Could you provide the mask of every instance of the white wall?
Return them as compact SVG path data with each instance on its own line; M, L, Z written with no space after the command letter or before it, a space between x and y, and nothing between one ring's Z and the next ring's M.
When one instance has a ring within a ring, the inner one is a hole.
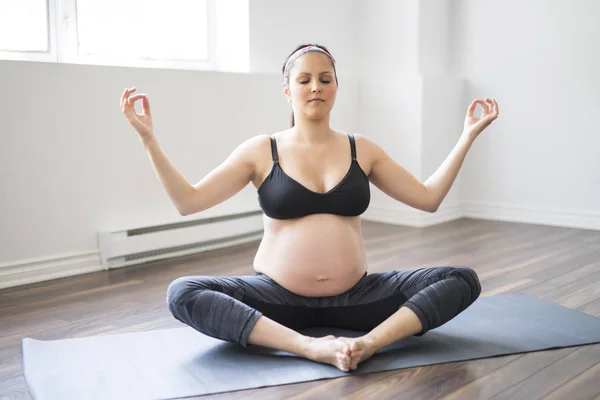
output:
M419 0L418 29L418 44L417 48L418 56L418 72L425 76L433 76L437 75L446 76L450 75L450 54L453 43L453 38L451 28L451 18L452 2L449 0Z
M453 72L468 81L465 93L466 98L495 97L499 103L501 115L489 132L485 132L476 142L462 172L464 178L461 192L465 213L476 216L600 229L600 139L597 114L600 108L600 23L600 2L592 0L554 0L524 1L458 0L453 2L453 25L456 36L456 47L452 59Z

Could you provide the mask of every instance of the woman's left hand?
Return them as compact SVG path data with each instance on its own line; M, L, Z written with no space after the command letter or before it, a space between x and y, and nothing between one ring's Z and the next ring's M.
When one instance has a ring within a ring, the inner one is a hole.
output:
M476 99L472 102L468 109L466 118L465 119L463 134L474 140L479 134L497 118L499 114L498 105L496 101L491 99L485 98L484 101ZM483 112L480 117L476 117L473 115L478 103L483 107Z

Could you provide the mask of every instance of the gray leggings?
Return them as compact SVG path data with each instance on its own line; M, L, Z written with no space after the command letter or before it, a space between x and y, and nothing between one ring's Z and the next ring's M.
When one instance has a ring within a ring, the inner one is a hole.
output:
M481 288L477 275L471 268L446 266L400 271L394 271L365 274L355 286L340 295L321 297L306 297L292 293L264 274L255 272L253 276L216 277L206 276L181 277L171 283L167 291L168 308L176 319L211 337L247 346L250 334L259 317L263 315L294 330L298 330L312 326L324 326L363 331L369 331L381 323L403 306L413 311L421 321L423 330L415 336L421 336L431 329L441 326L471 305L479 296Z

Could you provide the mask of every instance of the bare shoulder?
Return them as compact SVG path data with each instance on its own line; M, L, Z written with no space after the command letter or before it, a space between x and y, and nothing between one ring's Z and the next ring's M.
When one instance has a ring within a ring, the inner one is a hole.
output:
M248 139L239 147L243 147L243 152L247 160L253 164L254 170L253 180L255 185L258 186L269 172L273 165L270 136L274 136L276 139L285 131L268 134L259 134Z
M274 134L258 134L247 139L240 143L236 150L240 153L243 154L244 158L257 162L261 160L265 156L266 152L271 153L270 137Z
M267 134L267 133L254 136L246 140L242 145L247 153L251 157L258 162L266 157L266 158L270 159L271 151L271 144L270 137L273 136L277 139L284 131Z
M354 133L357 151L357 158L359 162L363 167L368 176L370 173L366 171L371 171L374 163L381 159L385 156L384 150L373 140L363 135L364 134Z
M290 129L286 129L281 131L261 134L254 136L250 138L246 141L249 145L251 147L258 150L264 149L266 147L270 148L270 137L272 136L276 138L276 139L280 139L284 137Z
M240 144L240 147L244 149L245 152L252 156L256 155L270 143L269 134L260 134L249 138Z
M375 152L382 151L381 147L372 139L371 139L364 135L359 133L355 133L353 134L356 140L357 146L361 146L365 152L369 154Z

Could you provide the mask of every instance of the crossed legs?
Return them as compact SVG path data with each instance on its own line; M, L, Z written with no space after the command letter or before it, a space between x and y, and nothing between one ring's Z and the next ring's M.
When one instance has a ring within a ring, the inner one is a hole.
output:
M210 336L239 343L243 345L254 344L285 351L319 362L331 364L346 372L354 369L378 350L397 341L413 335L420 336L452 319L476 300L481 290L477 276L471 268L438 267L407 271L395 271L373 274L363 278L359 283L342 297L336 306L319 308L321 319L306 313L316 309L299 305L289 305L294 302L308 302L316 299L296 297L289 298L290 294L272 282L264 287L265 280L250 280L255 279L198 277L180 278L171 284L167 293L169 308L177 319ZM333 337L313 338L301 334L297 331L304 326L324 324L331 326L366 331L365 335L357 338Z

